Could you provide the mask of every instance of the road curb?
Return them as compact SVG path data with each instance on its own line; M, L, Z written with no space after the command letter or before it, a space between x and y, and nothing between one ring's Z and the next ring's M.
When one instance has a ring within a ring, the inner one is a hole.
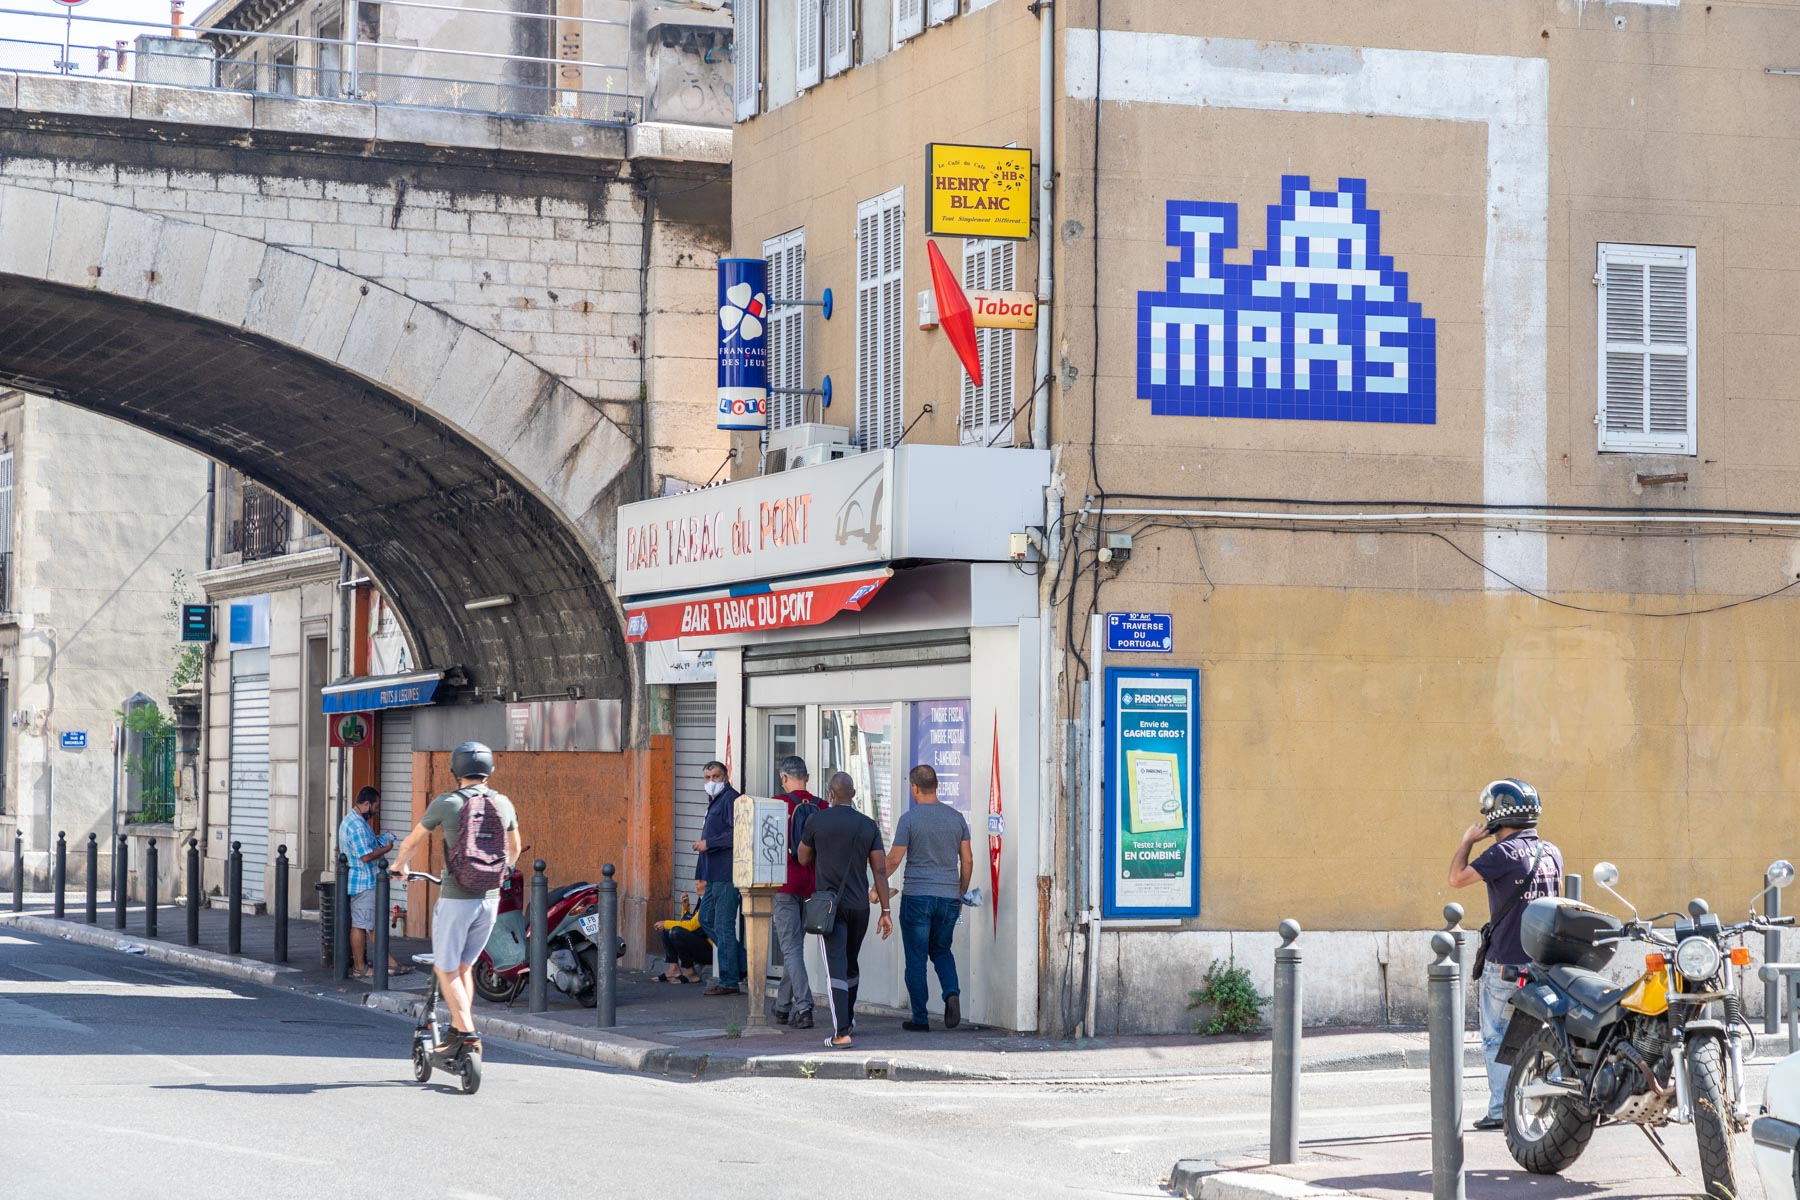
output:
M30 932L102 948L115 949L128 946L142 951L142 957L247 982L293 990L302 990L303 975L298 969L244 960L228 955L185 946L178 946L101 927L27 914L0 914L0 923Z
M1200 1176L1196 1181L1197 1189L1187 1193L1193 1200L1329 1200L1333 1198L1353 1197L1357 1194L1288 1178L1280 1175L1241 1171L1225 1171Z

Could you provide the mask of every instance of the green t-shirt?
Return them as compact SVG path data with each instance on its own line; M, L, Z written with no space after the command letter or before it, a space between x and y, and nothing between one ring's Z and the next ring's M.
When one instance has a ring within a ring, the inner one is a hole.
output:
M453 837L459 827L462 810L472 789L460 789L439 795L433 799L421 818L420 824L429 831L443 827L445 839ZM494 888L482 893L471 892L457 885L447 867L442 873L440 895L447 899L493 899L498 897L500 889ZM507 830L517 830L516 815L510 799L487 788L485 793L498 811Z

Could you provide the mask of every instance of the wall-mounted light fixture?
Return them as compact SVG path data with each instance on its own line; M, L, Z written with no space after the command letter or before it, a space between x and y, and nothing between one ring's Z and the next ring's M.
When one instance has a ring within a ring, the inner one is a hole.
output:
M468 611L473 611L510 606L515 603L516 597L510 594L503 594L492 596L484 597L466 602L463 607Z

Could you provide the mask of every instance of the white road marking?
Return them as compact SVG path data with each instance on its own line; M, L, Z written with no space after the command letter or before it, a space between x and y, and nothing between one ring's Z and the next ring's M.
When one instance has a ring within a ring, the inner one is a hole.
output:
M1166 1124L1181 1125L1248 1124L1267 1124L1267 1115L1252 1110L1233 1113L1195 1115L1172 1113L1135 1113L1128 1116L1107 1115L1018 1121L1018 1125L1028 1128L1051 1130L1068 1129L1083 1126ZM1332 1120L1340 1117L1418 1115L1428 1112L1428 1103L1405 1105L1366 1106L1320 1109L1301 1106L1302 1122L1309 1123L1315 1120Z
M40 1008L20 1002L0 998L0 1025L18 1026L79 1033L89 1036L94 1032L91 1027L65 1018Z
M93 1133L133 1136L163 1143L240 1154L294 1164L322 1167L333 1165L327 1160L289 1155L258 1148L204 1140L117 1126L99 1125L85 1120L77 1121L9 1109L0 1115L12 1120L30 1120L68 1126Z

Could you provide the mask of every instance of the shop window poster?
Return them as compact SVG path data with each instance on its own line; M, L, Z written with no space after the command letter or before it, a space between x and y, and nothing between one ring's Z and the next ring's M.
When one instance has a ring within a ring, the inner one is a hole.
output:
M1199 914L1199 673L1192 669L1134 669L1113 667L1106 670L1105 857L1103 916L1109 919L1193 917Z
M966 698L915 702L911 706L911 726L912 758L908 766L929 765L938 773L938 800L968 816L972 773L970 769L970 703Z

